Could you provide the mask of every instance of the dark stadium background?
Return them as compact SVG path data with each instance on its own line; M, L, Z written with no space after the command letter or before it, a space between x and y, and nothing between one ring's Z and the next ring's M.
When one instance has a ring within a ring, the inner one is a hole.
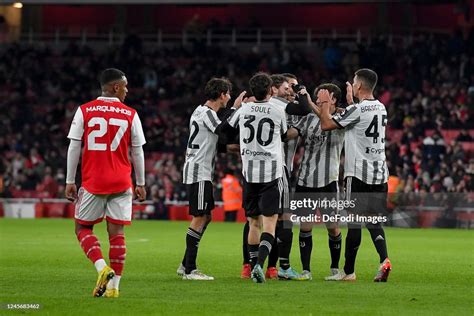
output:
M406 226L440 226L471 227L473 222L474 126L474 5L472 1L409 1L387 2L335 1L338 3L275 3L235 1L229 5L218 1L183 1L179 4L134 4L130 1L116 1L112 4L96 1L62 1L69 4L28 4L39 1L25 1L22 6L3 0L0 9L0 170L0 217L71 217L74 207L63 200L67 144L66 135L75 110L81 104L97 97L100 93L97 80L98 72L107 67L117 67L127 73L130 91L125 103L137 109L143 122L147 143L145 150L149 203L135 206L135 217L169 219L186 219L186 194L180 178L188 135L188 119L194 107L204 101L203 86L212 76L228 76L234 84L233 97L246 88L249 77L259 70L275 73L292 72L312 91L320 82L333 81L342 87L359 67L370 67L381 76L376 95L387 107L389 118L387 136L387 155L391 176L391 191L407 195L440 194L458 194L463 205L417 205ZM237 157L223 155L218 158L216 184L227 167L240 170ZM215 219L223 219L222 210L216 210ZM397 201L393 201L392 208L397 208Z

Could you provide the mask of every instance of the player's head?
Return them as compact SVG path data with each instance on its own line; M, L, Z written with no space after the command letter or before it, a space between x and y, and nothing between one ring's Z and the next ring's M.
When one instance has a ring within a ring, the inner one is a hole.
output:
M332 100L331 111L334 111L336 106L340 103L342 94L341 90L337 85L330 83L324 83L315 88L314 93L315 98L316 96L316 104L321 107L320 92L322 90L328 90L331 95L332 92Z
M99 80L101 85L102 95L112 97L117 97L123 103L128 92L127 86L128 82L126 77L124 73L120 70L115 68L108 68L103 71L100 75Z
M356 70L353 82L353 93L355 97L359 98L360 92L372 94L376 86L378 79L377 73L373 70L366 68Z
M228 79L224 78L211 78L207 83L205 87L205 96L208 100L213 102L217 102L221 108L226 106L231 97L230 95L232 87L231 83Z
M271 94L272 80L270 76L266 73L260 72L256 74L249 80L249 82L250 90L257 101L261 101L264 100Z
M288 101L292 102L294 101L296 97L296 93L293 89L293 86L298 84L298 82L297 78L294 74L288 73L283 73L282 75L286 78L289 84L289 90Z
M287 99L290 93L289 90L290 89L288 81L285 76L277 74L273 74L275 75L271 75L272 85L272 95Z

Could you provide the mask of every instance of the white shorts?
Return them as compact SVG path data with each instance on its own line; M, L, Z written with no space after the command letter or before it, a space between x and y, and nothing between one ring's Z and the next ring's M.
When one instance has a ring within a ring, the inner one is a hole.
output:
M113 194L93 194L81 187L78 193L78 198L75 209L75 219L79 224L86 225L92 225L101 222L105 216L107 221L116 224L127 225L131 224L133 194L131 188L124 192Z

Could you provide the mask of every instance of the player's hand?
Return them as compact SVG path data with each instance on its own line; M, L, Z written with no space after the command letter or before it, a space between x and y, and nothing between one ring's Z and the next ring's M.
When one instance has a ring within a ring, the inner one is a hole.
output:
M66 184L65 191L65 196L68 200L73 202L76 201L77 197L77 189L76 184Z
M308 92L307 92L306 88L301 89L298 93L298 94L303 95L308 95L309 96Z
M353 104L354 103L353 98L353 90L352 85L351 83L347 81L346 84L346 100L349 105Z
M234 102L234 103L233 107L237 109L241 107L242 101L243 100L246 93L246 91L242 91L239 95Z
M330 94L329 90L325 89L322 89L318 95L318 99L319 99L321 104L327 103L333 105L336 103L336 99L334 98L334 94L332 91Z
M240 148L239 144L228 144L227 146L226 144L227 152L230 153L238 153L240 152Z
M135 188L136 200L137 198L139 202L141 202L145 201L146 197L146 191L145 186L141 186L137 185Z
M344 108L336 107L335 111L337 112L335 113L342 113L346 110Z

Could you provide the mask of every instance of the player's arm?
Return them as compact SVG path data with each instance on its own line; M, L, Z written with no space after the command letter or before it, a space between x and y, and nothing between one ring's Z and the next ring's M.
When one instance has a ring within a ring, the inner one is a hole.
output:
M332 96L328 90L322 90L321 101L322 105L321 110L321 128L323 131L332 130L339 128L345 128L357 124L360 120L360 109L357 104L353 104L347 107L343 112L340 113L336 112L333 116L330 112Z
M67 159L66 183L65 192L65 196L68 200L73 201L77 200L77 188L75 182L76 174L80 156L81 152L82 138L84 131L84 121L83 114L81 108L78 108L75 114L67 137L70 139L70 144L68 148Z
M280 131L281 139L283 142L287 142L289 140L294 138L289 138L288 131L289 133L289 130L286 121L286 116L283 111L281 112L282 116L280 122ZM291 136L295 136L295 132L293 131L291 131ZM296 137L297 137L297 133L296 132Z
M145 161L143 147L142 147L146 142L142 127L141 122L137 113L136 112L132 122L131 135L131 158L135 173L136 184L135 189L135 193L140 203L146 199L145 178Z
M304 116L310 113L311 113L312 109L308 101L309 95L306 90L307 89L303 89L298 92L298 102L289 102L287 105L285 110L287 114L293 115Z
M65 197L69 200L74 202L77 198L77 188L75 182L76 174L81 152L82 140L70 139L70 143L68 148L67 157L67 171L66 180Z

